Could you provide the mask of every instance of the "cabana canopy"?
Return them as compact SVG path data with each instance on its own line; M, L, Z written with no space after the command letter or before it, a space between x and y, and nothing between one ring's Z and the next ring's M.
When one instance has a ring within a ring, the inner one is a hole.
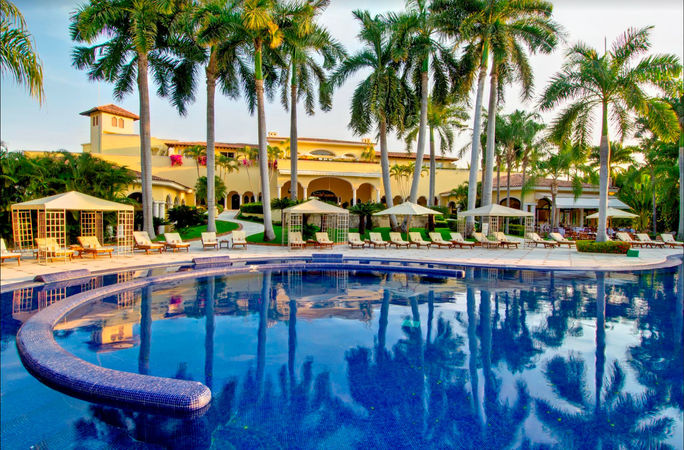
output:
M439 215L443 213L408 201L392 207L373 214L376 215L387 215L410 216L433 215Z
M282 214L344 214L348 215L350 211L321 201L317 199L312 199L307 201L284 209Z
M91 211L133 211L133 206L102 199L75 191L68 192L15 204L11 206L11 210L68 210Z
M497 204L491 204L470 210L459 212L458 215L464 217L472 216L479 217L531 217L535 216L531 213Z
M606 217L615 218L635 218L639 215L624 211L615 208L606 208ZM599 219L599 213L597 212L585 217L588 219Z
M286 208L282 211L283 219L283 224L282 243L291 246L290 235L295 232L301 233L303 229L305 215L321 215L321 231L326 232L329 238L334 242L346 242L349 225L349 211L345 209L321 201L314 198L305 202Z

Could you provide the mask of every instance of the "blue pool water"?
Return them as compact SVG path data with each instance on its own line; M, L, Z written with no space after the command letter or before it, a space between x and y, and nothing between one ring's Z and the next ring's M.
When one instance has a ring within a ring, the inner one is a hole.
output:
M2 293L1 448L211 448L545 448L550 447L587 448L682 447L683 375L683 267L655 271L604 274L485 269L466 269L466 279L450 279L401 273L333 271L285 271L259 272L157 285L90 303L69 314L55 329L56 341L73 354L92 363L118 370L201 381L213 391L212 405L201 417L181 419L87 403L50 389L28 374L19 360L14 340L17 328L31 313L65 294Z

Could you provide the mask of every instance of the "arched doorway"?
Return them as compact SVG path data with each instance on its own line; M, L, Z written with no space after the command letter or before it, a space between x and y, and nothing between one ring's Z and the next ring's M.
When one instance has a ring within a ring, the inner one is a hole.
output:
M233 211L239 209L240 205L240 195L236 192L233 191L227 195L230 200L230 207Z
M357 203L362 202L375 202L377 198L375 194L377 189L370 183L362 183L357 189L356 197L357 199Z
M321 190L317 190L310 193L311 196L316 197L320 200L328 202L337 203L337 197L335 193L331 191L322 189Z
M280 194L281 198L291 198L291 181L286 181L281 188ZM307 200L303 198L303 188L302 184L298 182L297 193L297 200Z
M521 203L519 199L512 197L510 197L510 208L519 209L521 209ZM504 199L500 201L500 205L505 206L507 206L507 200L505 197Z
M427 200L425 196L420 196L417 201L418 204L422 206L427 206Z
M548 223L550 222L551 201L546 198L543 198L538 200L536 207L536 215L535 219L537 224Z
M403 203L403 200L401 196L395 196L393 199L393 204L396 205Z
M307 187L308 196L313 196L325 201L331 201L337 204L341 204L345 202L351 203L353 195L351 183L343 179L334 177L321 177L310 181Z
M128 198L132 199L141 205L142 205L143 200L141 192L134 192L130 194L129 193Z
M250 191L243 193L243 204L246 203L251 203L255 202L255 198L253 193Z

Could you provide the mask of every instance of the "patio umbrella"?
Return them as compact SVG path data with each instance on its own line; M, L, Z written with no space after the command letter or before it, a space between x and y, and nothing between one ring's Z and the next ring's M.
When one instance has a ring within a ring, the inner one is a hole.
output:
M613 208L608 207L606 211L606 217L615 218L635 218L639 215L625 211ZM599 213L597 212L592 214L591 214L586 217L588 219L599 219Z
M442 213L432 209L408 201L376 213L373 215L386 215L407 216L407 233L410 229L410 220L412 216L437 215L441 215Z

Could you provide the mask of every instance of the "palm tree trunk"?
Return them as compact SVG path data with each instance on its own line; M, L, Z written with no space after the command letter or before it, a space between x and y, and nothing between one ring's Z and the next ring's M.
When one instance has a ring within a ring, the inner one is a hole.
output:
M510 207L511 185L510 179L511 175L511 162L510 159L507 163L507 192L506 207ZM506 220L505 233L508 234L509 232L509 222L510 218L507 217Z
M680 182L679 189L680 200L679 205L679 212L678 237L680 241L684 240L684 130L681 131L679 150L679 178Z
M293 62L292 67L291 96L290 125L290 154L291 174L290 181L291 199L296 202L298 199L298 175L297 171L298 157L298 141L297 118L297 84L295 64Z
M275 235L272 222L270 199L270 182L268 170L268 158L266 134L264 94L264 83L262 71L262 44L260 40L255 43L255 75L257 100L258 124L259 165L264 223L265 228L264 233L264 241L270 241L275 239Z
M216 68L217 64L215 51L212 46L209 62L206 71L207 99L207 135L206 144L207 190L207 205L208 217L207 232L216 232L216 218L215 211L216 207L215 190L215 98Z
M143 199L143 228L149 235L151 239L155 239L156 235L153 224L153 200L152 193L151 150L150 111L149 89L148 82L148 63L147 54L143 54L139 53L137 62L138 70L137 79L138 85L140 109L141 175L142 201Z
M388 208L394 207L393 202L388 156L387 137L387 125L385 116L383 115L380 120L379 126L380 130L380 147L381 157L380 157L383 185L385 196L386 204ZM397 223L396 216L390 214L390 226L392 230L397 230Z
M205 384L211 389L213 386L214 350L215 315L214 309L215 301L215 279L211 276L206 283L205 314Z
M652 164L651 166L651 177L652 199L652 221L653 233L657 235L656 210L656 195L654 169Z
M420 125L416 153L416 159L412 183L410 193L410 201L415 203L417 199L418 191L422 170L425 145L425 135L427 131L428 88L428 73L427 66L428 60L426 59L423 64L423 69L421 72L421 93L420 116Z
M483 52L483 60L481 61L476 94L475 109L473 123L473 133L471 147L471 157L468 190L468 209L474 209L476 205L477 191L477 181L480 162L480 133L482 105L487 66L485 52ZM469 236L474 229L474 217L466 217L466 234Z
M431 126L429 130L430 135L429 140L430 149L429 186L429 196L427 204L429 206L434 206L435 190L436 164L435 146L434 135L434 131Z
M145 375L149 374L149 366L151 346L152 309L151 304L152 300L151 295L151 287L148 286L144 288L143 287L140 305L140 345L138 359L138 373Z
M500 181L501 163L500 158L497 158L497 162L496 166L497 172L497 188L496 201L498 205L500 202Z
M497 85L498 73L494 65L490 75L490 94L488 110L488 125L487 132L485 168L482 190L482 205L484 206L492 204L492 185L494 157L496 120L497 94Z
M596 242L605 242L607 239L606 231L607 223L607 216L606 216L608 197L609 176L610 162L610 146L608 134L608 105L604 102L602 115L603 123L600 147L600 166L599 175L600 179L599 184L599 215Z
M551 216L551 232L556 226L556 191L555 187L552 187L552 195Z
M597 282L596 317L596 326L595 381L595 414L598 419L601 414L601 402L602 390L605 367L605 307L606 303L605 294L605 276L603 272L596 272Z

